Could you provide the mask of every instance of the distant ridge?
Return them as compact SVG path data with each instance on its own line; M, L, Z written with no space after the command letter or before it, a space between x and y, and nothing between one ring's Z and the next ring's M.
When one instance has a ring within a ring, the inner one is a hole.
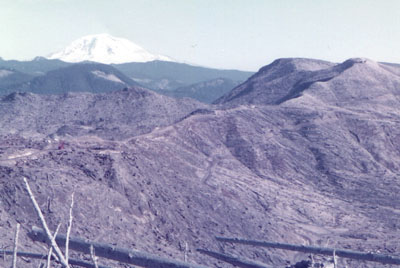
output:
M6 94L17 91L22 92L31 92L39 94L62 94L70 92L85 92L100 93L123 89L123 88L133 86L138 86L138 84L110 65L106 65L98 63L80 63L50 71L43 75L35 77L32 80L17 84L12 85L7 88L2 90L0 88L0 94Z
M136 44L126 39L114 37L108 34L98 34L94 35L90 35L82 37L74 41L63 50L52 54L47 59L59 59L68 62L73 62L92 61L107 64L115 63L114 64L133 62L145 62L157 60L170 61L172 60L165 56L152 54Z
M179 89L180 93L176 95L190 97L209 103L217 98L248 78L253 73L236 70L223 70L189 65L181 63L157 60L149 62L134 62L118 64L112 64L107 66L98 67L105 70L94 69L89 71L86 67L103 64L94 62L70 63L55 59L49 59L42 57L37 57L31 61L3 60L0 61L0 70L11 70L21 75L5 76L8 72L4 71L3 77L0 77L0 95L8 94L15 91L27 91L41 94L62 93L73 91L83 91L97 93L110 91L123 88L121 83L110 83L119 81L99 78L113 78L112 75L116 75L121 80L128 85L140 85L165 95L176 96L172 91ZM220 79L233 81L217 87L225 89L218 93L218 89L215 88L216 84L210 81ZM186 93L182 91L193 85L198 89L196 94L190 90ZM97 71L99 71L108 74L106 77ZM201 90L198 87L197 83L202 83ZM92 80L97 72L97 79Z

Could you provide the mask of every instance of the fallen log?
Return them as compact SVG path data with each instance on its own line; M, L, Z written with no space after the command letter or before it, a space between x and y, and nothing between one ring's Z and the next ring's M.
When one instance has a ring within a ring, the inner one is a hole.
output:
M46 260L48 257L48 255L46 254L35 253L27 252L17 251L17 257L23 257L37 259L41 259ZM69 264L70 264L82 267L91 268L95 268L95 265L89 262L79 260L75 259L69 259ZM1 250L0 251L0 255L13 255L13 251ZM99 265L98 267L101 268L109 268L111 267ZM53 256L50 257L52 258L50 259L55 260Z
M270 267L258 262L257 262L231 255L224 254L212 251L201 249L197 249L197 251L204 254L234 265L238 267L245 268L270 268Z
M98 243L84 239L71 237L69 240L69 248L78 251L89 254L91 245L92 245L96 253L96 256L143 267L160 268L206 268L205 266L177 261L175 260L159 257L148 253L116 247L108 244ZM35 241L38 241L48 243L48 239L44 230L34 225L28 235ZM65 245L66 237L65 235L58 234L55 239L57 243L62 246Z
M348 250L330 248L320 247L308 246L279 243L267 241L250 240L237 238L216 237L216 240L224 242L236 243L264 247L281 249L301 252L333 256L334 252L336 256L346 258L368 261L376 262L384 264L391 264L400 265L400 258L388 255L381 254L367 253L360 252Z

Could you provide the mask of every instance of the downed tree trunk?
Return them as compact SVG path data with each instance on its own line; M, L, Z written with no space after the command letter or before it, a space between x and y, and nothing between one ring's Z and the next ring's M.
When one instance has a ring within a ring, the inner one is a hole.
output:
M201 249L197 249L199 252L215 258L239 267L246 268L270 268L264 264L238 257L207 250Z
M393 264L400 265L400 258L387 255L380 254L366 253L354 251L338 249L330 248L308 246L280 243L265 241L250 240L244 239L234 238L216 237L217 241L236 243L265 247L282 249L287 250L295 251L332 256L335 251L335 256L360 260L376 262L384 264Z
M37 259L41 259L46 260L48 256L47 254L34 253L28 252L24 252L18 251L17 254L18 257L24 257ZM70 264L82 267L91 268L95 268L94 264L88 262L75 259L69 259L69 264ZM13 255L13 251L1 250L0 249L0 254L3 255L3 254L8 255ZM103 266L99 265L98 268L111 268L107 266ZM52 260L55 260L54 257L51 257Z
M151 254L128 249L118 248L111 245L99 243L79 238L70 238L69 245L70 249L71 249L85 253L90 254L90 246L93 245L97 257L102 257L125 263L131 264L143 267L160 268L205 268L207 267L195 264L186 263L170 259L159 257ZM31 232L29 232L29 236L35 241L48 242L48 239L44 230L33 225ZM55 239L58 245L65 245L66 237L65 235L57 235Z

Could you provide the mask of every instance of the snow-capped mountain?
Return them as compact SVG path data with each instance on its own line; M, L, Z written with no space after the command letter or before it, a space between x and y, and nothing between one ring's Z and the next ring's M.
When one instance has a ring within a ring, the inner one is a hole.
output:
M114 37L108 34L99 34L95 35L89 35L78 39L74 41L62 51L54 53L47 57L49 59L59 59L63 61L70 62L92 61L107 64L116 63L114 64L132 62L146 62L155 60L170 61L172 60L165 56L152 54L136 44L126 39Z

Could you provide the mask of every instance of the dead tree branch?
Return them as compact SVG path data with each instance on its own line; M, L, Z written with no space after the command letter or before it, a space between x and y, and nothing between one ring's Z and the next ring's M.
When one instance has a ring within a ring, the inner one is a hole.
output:
M90 254L92 261L94 264L96 268L98 268L97 259L97 257L95 255L94 248L92 244L90 247Z
M45 267L50 268L51 261L51 257L53 253L53 251L52 253L53 247L50 246L49 249L47 259L47 266ZM54 232L53 238L55 238L56 237L58 232L61 225L62 224L59 224L56 229L55 234Z
M334 268L337 268L337 260L336 249L334 249L333 254L333 258Z
M57 244L48 227L40 208L36 201L34 196L31 190L26 178L24 177L23 179L25 183L29 196L32 202L39 217L43 227L49 240L50 244L53 248L61 263L63 267L70 268L66 260Z
M14 245L13 252L14 250L12 264L12 268L16 268L17 258L18 243L18 239L20 227L20 225L18 222L17 224L14 240Z
M48 252L47 259L47 263L46 268L50 268L51 266L50 267L51 263L51 259L53 252L52 253L53 247L50 246Z
M66 261L68 264L69 252L69 237L70 235L73 218L73 214L72 214L74 203L74 191L71 196L71 201L69 213L69 219L67 231L66 237L65 250L65 255Z
M185 242L185 246L184 257L184 262L187 262L187 258L188 248L188 244L189 243Z

